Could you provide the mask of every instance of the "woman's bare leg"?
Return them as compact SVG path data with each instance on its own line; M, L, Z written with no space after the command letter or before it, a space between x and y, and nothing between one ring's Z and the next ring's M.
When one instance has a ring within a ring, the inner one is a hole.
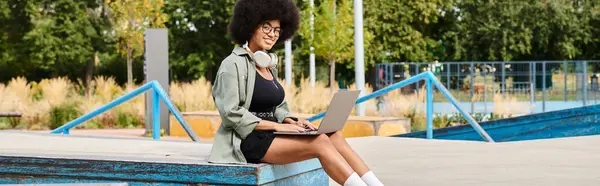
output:
M366 164L359 156L349 145L341 132L337 132L328 134L330 140L333 144L339 153L343 156L346 161L359 176L361 176L370 171L370 170Z
M306 160L314 158L318 158L327 174L340 185L343 185L350 175L354 172L352 168L344 159L344 158L333 145L330 139L327 135L322 134L318 136L276 136L263 159L266 162L274 164L287 164Z

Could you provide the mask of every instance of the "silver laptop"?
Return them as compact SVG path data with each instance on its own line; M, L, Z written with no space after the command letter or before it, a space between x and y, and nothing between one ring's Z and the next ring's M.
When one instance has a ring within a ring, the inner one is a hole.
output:
M334 97L333 97L319 126L316 130L312 131L296 132L274 132L275 134L284 135L317 135L330 133L342 130L351 112L360 93L360 90L354 90L350 91L342 91L335 93Z

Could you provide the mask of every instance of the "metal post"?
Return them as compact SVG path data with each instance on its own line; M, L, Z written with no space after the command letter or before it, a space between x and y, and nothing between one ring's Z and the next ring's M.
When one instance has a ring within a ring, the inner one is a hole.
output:
M461 94L462 96L461 86L462 79L461 78L461 69L462 67L460 63L458 63L456 64L457 68L457 77L456 88L457 92L458 92L456 96L460 98Z
M315 71L316 71L314 48L311 44L310 48L309 63L309 68L310 84L311 88L314 88L315 84L316 75ZM311 38L310 36L311 41L314 40L314 14L313 12L314 8L314 0L310 0L309 4L310 8L310 20Z
M583 106L586 106L587 104L587 61L584 61L583 64L583 79L582 77L583 83Z
M287 85L291 85L292 83L292 44L292 40L289 40L285 42L285 81Z
M472 63L470 63L470 73L471 79L470 83L471 97L470 95L471 99L471 113L474 113L474 104L473 100L474 94L474 79L475 81L474 74L475 74L474 71L474 64Z
M377 76L376 74L375 83L374 89L378 89L379 85L380 85L380 81L379 72L381 69L380 70L381 64L375 64L375 69Z
M532 74L533 78L532 79L533 85L534 85L532 90L534 90L532 95L533 95L534 104L537 100L537 96L536 94L537 88L536 89L537 80L537 72L536 74L537 69L536 68L537 64L535 62L531 63L532 65Z
M546 109L546 62L543 62L542 65L542 83L543 81L542 90L543 91L542 94L543 98L542 103L542 112L544 112L546 111L545 107Z
M151 29L146 29L144 33L144 53L145 63L144 61L145 69L145 77L147 83L155 79L168 93L169 89L169 53L168 30L164 28L155 28ZM146 118L145 122L146 134L150 134L152 127L153 116L152 111L152 94L145 94L146 99L145 103L146 113L145 112ZM169 110L166 104L161 103L159 107L160 111L160 116L162 120L160 121L161 127L164 131L166 135L170 135Z
M459 90L460 90L460 76L461 66L460 64L456 64L457 66L457 80L456 89Z
M387 72L386 75L387 82L386 85L394 84L393 83L393 64L387 64L386 67Z
M433 115L432 117L433 111L433 106L432 99L433 95L432 88L432 82L431 78L433 77L427 77L426 80L426 107L427 111L426 112L427 116L426 121L426 131L427 139L432 139L433 137Z
M310 84L311 88L315 86L315 78L316 74L315 60L315 55L316 54L312 53L310 55L309 57L310 61L309 67L310 71ZM314 50L313 46L312 48L311 46L311 52Z
M564 100L566 103L568 98L567 95L567 62L565 62L567 61L563 62L564 78Z
M535 102L534 93L535 95L534 85L532 75L529 75L530 81L529 79L530 89L530 104L534 104ZM532 72L533 67L532 64L532 63L529 63L529 69L531 73L530 74L534 73ZM532 110L529 112L534 113L534 111Z
M534 88L534 83L532 82L530 82L530 103L533 104L535 103L534 97L533 93L534 95L534 90L533 86ZM532 111L531 109L531 113L534 113L533 109Z
M418 80L416 83L416 91L417 95L418 95L420 87L420 84ZM419 74L420 72L419 68L419 64L416 64L415 69L416 67L416 74Z
M486 105L487 100L486 98L487 92L485 91L487 91L486 87L487 89L486 83L487 85L486 77L487 79L487 68L486 70L484 65L483 74L483 80L484 82L483 87L484 89L483 96L484 94L483 98L484 110L484 114L487 113L487 103Z
M365 89L365 80L364 57L364 45L363 47L364 42L363 37L364 37L363 32L363 7L362 9L363 4L362 0L354 0L354 26L355 32L354 36L355 56L355 73L356 89L361 91L360 95L362 96L365 95L363 90ZM365 112L365 102L360 104L356 105L356 112L358 116L364 116Z
M160 102L158 93L156 90L152 90L152 103L153 127L152 135L154 140L156 140L160 139L160 114L159 110Z
M451 87L450 84L450 64L449 63L445 66L447 66L447 87Z
M506 88L505 75L505 62L502 62L501 65L502 65L501 67L502 71L501 69L502 77L502 96L505 97Z
M532 104L536 103L535 102L535 98L534 100L533 95L535 91L533 87L534 86L533 83L533 79L532 75L533 73L532 71L533 67L531 63L529 63L529 102ZM533 109L531 112L533 113Z

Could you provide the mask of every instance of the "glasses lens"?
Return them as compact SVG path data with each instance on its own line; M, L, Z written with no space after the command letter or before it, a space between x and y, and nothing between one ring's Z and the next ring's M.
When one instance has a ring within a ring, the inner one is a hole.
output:
M275 36L279 36L281 31L281 29L277 28L273 30L275 31L274 32Z
M269 34L271 32L272 28L268 23L265 23L264 25L263 23L262 30L265 34Z

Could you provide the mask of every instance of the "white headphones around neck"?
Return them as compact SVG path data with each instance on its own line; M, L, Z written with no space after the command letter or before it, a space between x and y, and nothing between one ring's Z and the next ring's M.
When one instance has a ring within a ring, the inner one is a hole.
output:
M270 68L274 67L277 63L278 62L278 58L276 54L272 53L268 53L264 51L257 51L252 54L252 53L248 46L248 42L246 42L243 46L243 48L247 50L252 59L254 59L254 60L258 66L265 68Z

